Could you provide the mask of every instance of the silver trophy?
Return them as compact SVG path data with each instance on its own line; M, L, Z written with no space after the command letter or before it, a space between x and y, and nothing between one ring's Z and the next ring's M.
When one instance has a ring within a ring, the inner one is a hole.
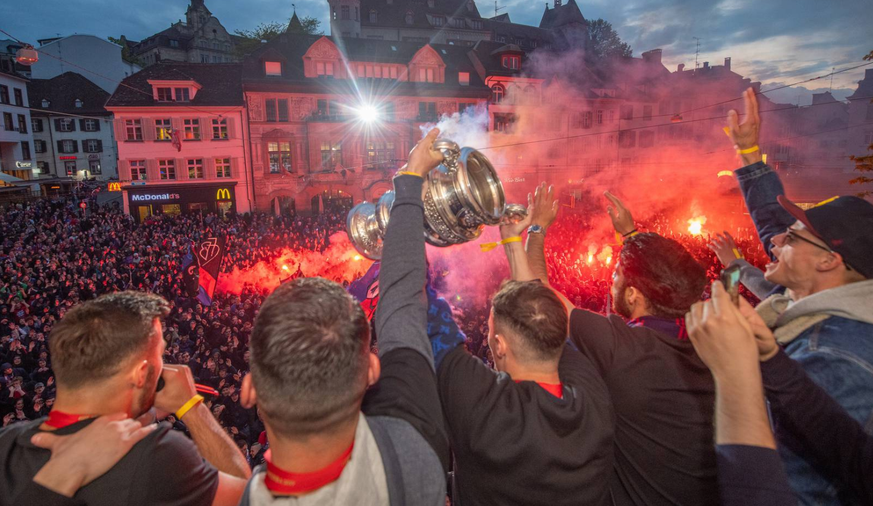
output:
M486 225L498 225L507 213L504 190L495 168L481 152L471 148L461 148L454 142L447 140L436 140L433 147L443 154L443 163L428 174L425 183L424 211L425 217L425 239L430 244L441 247L464 243L478 238ZM360 254L372 260L380 260L382 253L382 244L394 199L394 191L388 191L375 203L363 202L355 206L350 212L347 219L347 230L350 240ZM524 206L511 205L509 210L515 217L520 212L523 218Z

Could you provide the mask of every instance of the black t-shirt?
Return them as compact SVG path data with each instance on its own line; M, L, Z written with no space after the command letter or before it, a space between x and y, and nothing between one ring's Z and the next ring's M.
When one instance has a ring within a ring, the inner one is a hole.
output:
M105 474L79 490L74 497L91 506L138 506L207 506L212 503L218 487L218 471L202 459L193 443L184 436L171 430L169 424L163 423L157 429L135 445L122 460ZM15 497L29 487L33 477L49 459L50 451L32 446L30 440L45 419L13 425L0 431L0 460L2 467L2 480L0 506L17 506ZM85 420L53 432L59 435L72 434L85 427L94 420Z
M610 489L615 505L713 505L719 502L713 423L715 395L712 374L695 353L692 343L644 326L630 327L618 316L607 317L576 308L571 314L570 324L571 340L585 356L589 358L605 380L614 406L616 419L614 472L610 480Z
M456 462L456 480L462 506L489 505L606 505L609 499L607 481L613 461L612 444L614 417L605 384L588 360L577 351L566 348L559 363L559 374L563 387L563 398L556 397L534 382L524 381L517 383L506 373L496 373L470 354L459 345L442 358L437 374L439 388Z

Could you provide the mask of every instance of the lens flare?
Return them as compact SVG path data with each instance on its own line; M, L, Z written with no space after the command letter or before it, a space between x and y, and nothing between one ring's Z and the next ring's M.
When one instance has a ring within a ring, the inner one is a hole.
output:
M362 122L367 123L371 123L379 120L379 113L378 109L374 106L369 104L365 104L356 109L356 113L358 117Z
M703 226L707 220L705 216L701 216L694 218L688 220L688 231L691 235L695 236L703 234Z

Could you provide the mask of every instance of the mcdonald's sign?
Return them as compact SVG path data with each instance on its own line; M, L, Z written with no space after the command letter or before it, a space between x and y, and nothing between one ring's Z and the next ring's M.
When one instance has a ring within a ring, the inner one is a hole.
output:
M231 200L231 194L229 189L223 188L219 188L217 191L216 196L216 200Z
M108 191L111 192L121 191L121 183L119 182L110 182L108 185Z

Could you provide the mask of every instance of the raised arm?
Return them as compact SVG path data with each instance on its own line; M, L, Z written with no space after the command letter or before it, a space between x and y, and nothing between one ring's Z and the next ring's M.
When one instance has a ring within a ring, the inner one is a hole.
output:
M738 123L738 113L734 110L729 111L727 132L744 164L742 168L736 170L735 173L747 206L765 250L771 257L772 237L785 231L796 220L777 202L777 197L784 194L784 188L778 176L771 167L763 163L759 142L760 118L758 112L758 104L754 90L750 88L745 91L743 95L745 110L745 117L742 123Z
M379 344L380 358L396 348L411 348L421 353L432 365L433 356L426 330L426 299L424 290L427 270L424 234L424 211L422 199L422 191L425 175L442 161L442 155L433 149L433 143L439 133L439 129L433 129L416 146L411 153L407 167L394 178L395 197L384 241L382 262L379 276L380 298L376 313L376 334Z
M526 246L527 267L524 262L517 258L518 254L517 248L507 248L507 256L513 269L520 276L533 276L527 279L538 279L545 284L550 286L544 248L548 227L555 221L559 208L559 202L554 196L554 188L543 183L535 191L533 198L529 197L529 203L528 216L531 221L531 225ZM566 307L569 314L575 307L566 296L553 288ZM539 227L538 231L534 232L535 227ZM527 280L520 277L513 279ZM514 243L507 246L515 246Z

